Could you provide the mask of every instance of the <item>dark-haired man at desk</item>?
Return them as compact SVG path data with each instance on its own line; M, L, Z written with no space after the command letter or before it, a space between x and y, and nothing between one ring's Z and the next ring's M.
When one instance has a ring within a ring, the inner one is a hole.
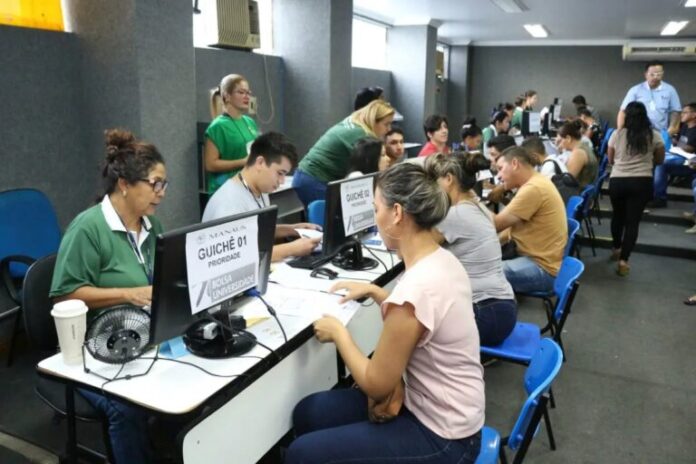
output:
M206 206L202 220L205 222L270 206L269 194L277 189L283 183L285 176L297 165L297 154L295 146L281 133L269 132L258 137L253 143L245 166L240 173L226 181L212 196ZM276 244L273 248L272 261L279 261L291 256L307 256L320 243L320 238L299 237L289 242ZM316 225L307 223L291 224L277 224L275 234L276 240L285 240L298 236L296 229L320 229Z

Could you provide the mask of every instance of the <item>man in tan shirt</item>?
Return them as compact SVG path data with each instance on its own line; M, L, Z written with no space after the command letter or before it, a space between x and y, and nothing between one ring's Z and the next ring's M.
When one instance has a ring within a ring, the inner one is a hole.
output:
M549 179L535 171L533 161L527 151L519 147L509 147L497 160L498 176L508 190L518 188L515 198L495 218L496 230L501 234L501 242L515 241L518 257L503 262L503 269L508 280L516 292L552 291L554 280L560 268L568 235L565 206L557 189Z

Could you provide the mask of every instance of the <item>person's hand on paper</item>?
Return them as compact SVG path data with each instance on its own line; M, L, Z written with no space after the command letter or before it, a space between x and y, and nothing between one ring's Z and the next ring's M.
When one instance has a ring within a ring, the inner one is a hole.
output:
M370 295L372 284L368 283L347 281L339 281L333 285L329 291L333 293L343 290L347 292L341 299L339 303L344 303L348 301L361 299Z
M150 306L152 301L152 286L145 286L141 287L123 288L124 295L124 299L133 305L142 307L145 306Z
M321 238L311 238L301 237L290 243L293 245L293 249L292 256L302 256L309 255L321 242Z
M334 343L343 333L347 333L347 330L340 320L333 316L325 315L323 317L314 322L314 328L315 338L322 343L327 343L331 342Z

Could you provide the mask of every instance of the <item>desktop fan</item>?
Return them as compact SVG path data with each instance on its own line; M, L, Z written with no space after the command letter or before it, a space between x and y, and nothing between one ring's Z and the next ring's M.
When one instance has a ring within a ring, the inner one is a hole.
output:
M120 364L133 360L140 356L149 342L150 315L141 308L131 305L120 305L108 309L94 319L87 330L85 338L85 346L89 353L96 359L103 362L113 364Z

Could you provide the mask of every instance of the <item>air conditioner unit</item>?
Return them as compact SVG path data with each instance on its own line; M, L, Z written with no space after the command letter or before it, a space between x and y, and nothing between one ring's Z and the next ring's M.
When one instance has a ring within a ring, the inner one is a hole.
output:
M260 47L260 38L259 15L258 4L256 0L216 0L217 24L217 36L211 46L225 48L233 48L254 49Z
M652 60L665 61L696 61L696 42L632 42L623 46L623 60L628 61L648 61Z

